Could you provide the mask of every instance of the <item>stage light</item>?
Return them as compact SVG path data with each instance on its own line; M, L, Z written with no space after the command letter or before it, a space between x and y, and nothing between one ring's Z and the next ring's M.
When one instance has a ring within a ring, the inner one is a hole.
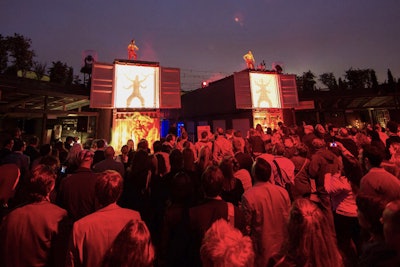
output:
M208 86L208 83L205 81L203 81L201 85L202 88L204 88Z

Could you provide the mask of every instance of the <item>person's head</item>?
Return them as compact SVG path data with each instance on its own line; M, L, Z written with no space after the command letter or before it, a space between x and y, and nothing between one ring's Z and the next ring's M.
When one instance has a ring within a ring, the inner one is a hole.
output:
M106 144L104 140L105 139L101 139L96 142L97 148L98 149L104 149L104 148Z
M169 143L174 145L175 143L176 138L175 135L171 134L167 134L166 139L165 137L165 141Z
M384 209L388 201L383 198L374 195L362 194L358 194L356 198L357 211L360 227L366 230L371 234L378 236L383 237L383 226L380 221Z
M226 221L223 219L219 219L213 223L209 229L205 233L200 250L201 261L204 267L221 267L225 266L236 267L254 267L254 259L255 255L250 237L244 235L237 229L232 226Z
M295 154L299 156L304 157L304 158L307 157L309 150L309 148L304 143L300 143L296 145L296 152Z
M324 149L326 146L326 144L324 140L319 138L314 138L312 141L312 147L317 150L320 149Z
M264 159L260 157L259 157L255 159L255 160L252 167L252 175L254 180L262 182L267 182L270 180L272 172L271 164L267 161Z
M13 132L13 137L16 139L20 139L22 135L22 132L20 128L18 127L16 127Z
M40 146L39 151L41 156L46 156L51 154L52 152L52 146L49 144L44 144Z
M224 131L223 128L219 127L217 129L217 134L223 136L224 135Z
M14 143L14 139L12 138L6 138L3 143L3 148L7 148L8 150L12 150L13 148Z
M288 238L284 245L286 252L305 263L304 266L342 266L342 259L336 244L336 240L333 233L330 231L329 224L325 215L317 205L308 199L304 198L299 198L294 201L291 207L287 229L288 229Z
M363 147L362 159L366 169L368 170L373 167L379 167L385 157L385 153L379 147L372 145L368 144Z
M137 149L138 150L142 150L148 152L149 150L149 144L147 140L146 139L142 139L138 142Z
M201 139L204 140L208 138L208 132L206 131L202 131L201 134Z
M154 153L161 152L162 150L162 142L160 140L156 140L153 144L153 151Z
M128 145L123 145L121 148L121 154L126 155L129 153L129 149Z
M341 127L338 131L338 135L341 137L347 137L349 136L349 132L348 132L347 128L342 127L342 129Z
M60 162L58 158L54 156L50 155L45 155L47 156L44 156L40 159L39 164L42 164L50 167L56 173L58 170L60 166Z
M74 137L70 136L67 136L66 139L65 143L71 145L74 141Z
M86 150L81 150L78 155L78 158L79 166L87 168L90 168L93 162L94 153L92 151L88 150L84 149Z
M225 178L229 180L234 179L234 174L239 168L239 164L234 156L227 156L223 158L219 164L219 168L220 168Z
M96 191L96 197L100 205L104 207L117 201L122 193L123 187L123 179L120 174L116 171L112 170L106 170L98 175L98 179L95 186Z
M127 142L127 146L128 146L130 151L134 150L134 141L131 139L130 138Z
M400 222L400 200L394 200L396 201L389 202L386 206L383 212L381 222L382 220L383 225L383 229L385 240L385 241L389 246L395 248L398 252L400 249L400 226L399 228Z
M398 153L400 153L400 143L394 142L392 143L391 143L389 147L389 151L391 155Z
M103 258L102 267L125 266L123 267L134 266L147 267L153 266L153 262L155 257L155 253L153 245L152 245L150 233L145 223L140 220L130 220L117 236Z
M29 181L29 195L32 201L41 201L47 198L53 189L55 185L56 174L53 169L49 166L42 164L38 164L32 171L32 175Z
M104 151L104 155L106 159L113 159L115 154L114 148L112 146L108 146Z
M239 138L235 138L232 140L232 144L233 150L234 152L238 152L243 151L244 147L243 149L243 145Z
M202 184L203 189L206 196L211 198L216 197L222 192L223 183L224 179L224 175L219 167L214 165L209 165L203 173L201 178Z
M35 147L37 147L39 144L39 138L37 136L33 136L31 137L30 137L28 141L28 145Z
M275 155L283 156L285 154L286 150L286 149L283 143L279 142L273 145L272 153Z
M173 178L171 184L171 202L174 203L178 203L190 205L194 192L194 185L190 176L186 173L182 171L176 174Z
M181 170L183 167L183 156L182 152L178 149L173 149L169 155L170 164L171 168L171 170Z
M388 121L386 127L390 133L397 133L398 131L398 123L394 121Z
M206 145L206 146L201 147L200 152L199 150L198 160L197 162L199 167L203 168L204 169L208 166L212 164L212 153L210 147Z
M304 134L309 134L314 132L314 129L312 125L305 125L304 128Z
M188 133L185 131L184 130L181 134L181 139L183 140L187 140L188 138Z
M26 145L24 141L20 139L16 139L14 140L14 144L12 150L13 151L24 151L26 146Z
M324 127L320 124L317 124L315 127L315 133L319 136L321 137L325 135L326 131Z

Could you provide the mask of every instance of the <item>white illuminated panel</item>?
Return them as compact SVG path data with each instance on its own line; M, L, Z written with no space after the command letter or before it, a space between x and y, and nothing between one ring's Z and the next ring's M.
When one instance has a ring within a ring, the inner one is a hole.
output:
M159 108L159 67L136 65L115 64L114 97L115 108Z
M252 102L252 108L281 108L280 93L278 80L278 76L276 74L254 73L250 72L250 86Z

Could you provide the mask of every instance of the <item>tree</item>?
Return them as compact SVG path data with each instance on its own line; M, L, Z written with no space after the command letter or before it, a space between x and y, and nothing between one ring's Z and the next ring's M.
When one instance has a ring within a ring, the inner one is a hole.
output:
M307 92L314 91L315 89L316 80L315 82L315 76L310 70L308 71L303 73L302 78L303 87L303 91Z
M370 69L354 69L350 68L350 69L346 71L345 77L347 80L348 85L350 89L355 90L362 90L366 88L371 88L371 86Z
M4 38L0 33L0 73L2 73L6 70L8 61L7 43L6 38Z
M40 63L35 61L33 64L33 70L36 75L36 79L39 80L41 80L45 74L46 72L46 64L44 63Z
M371 87L373 90L373 92L378 92L379 88L378 90L378 83L375 71L372 68L370 71L371 83Z
M390 69L387 70L388 83L389 85L393 85L395 83L394 80L393 76Z
M68 85L72 84L73 78L73 69L65 64L67 63L63 63L60 61L56 61L58 62L52 62L52 66L49 70L50 76L50 81L56 83L65 84L63 85Z
M10 62L13 64L9 67L9 72L16 74L20 69L25 77L26 72L32 68L33 64L33 59L35 56L35 52L31 48L31 39L25 37L21 35L15 33L14 36L10 36L6 37L7 48L9 55L14 59Z
M323 82L321 83L323 84L329 88L329 90L334 91L338 89L338 84L334 75L331 71L330 73L324 73L319 76L319 81Z
M338 82L338 89L342 91L343 91L347 90L347 86L346 82L342 80L343 79L339 77Z

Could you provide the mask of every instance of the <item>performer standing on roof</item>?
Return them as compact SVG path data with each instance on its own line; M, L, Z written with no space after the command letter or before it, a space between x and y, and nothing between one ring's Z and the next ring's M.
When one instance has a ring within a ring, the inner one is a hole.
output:
M247 68L250 69L254 69L255 64L255 60L251 51L249 49L248 53L243 56L243 58L245 61L247 65Z
M128 50L128 58L129 60L133 59L135 60L137 59L137 55L136 51L140 49L136 46L135 42L136 41L132 39L130 43L127 48Z

